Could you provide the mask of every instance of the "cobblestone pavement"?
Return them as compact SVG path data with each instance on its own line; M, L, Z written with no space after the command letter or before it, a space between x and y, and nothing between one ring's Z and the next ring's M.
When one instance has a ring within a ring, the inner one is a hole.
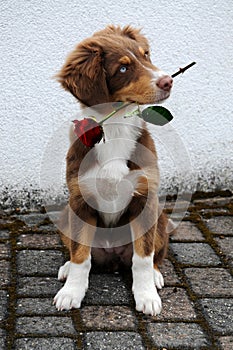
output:
M59 267L67 258L54 225L49 220L46 214L35 212L24 214L20 212L0 212L0 349L33 350L82 349L99 350L104 349L115 350L134 349L138 350L149 349L233 349L233 281L232 277L233 265L233 198L229 193L224 196L213 196L203 199L193 199L182 222L180 223L177 234L171 237L169 252L162 269L165 280L165 287L160 292L163 304L162 313L156 317L149 317L135 311L131 290L131 272L109 273L91 270L90 285L81 309L68 312L58 312L52 304L52 299L62 284L56 278ZM167 213L172 212L174 202L166 202ZM182 206L182 201L175 214L178 220Z

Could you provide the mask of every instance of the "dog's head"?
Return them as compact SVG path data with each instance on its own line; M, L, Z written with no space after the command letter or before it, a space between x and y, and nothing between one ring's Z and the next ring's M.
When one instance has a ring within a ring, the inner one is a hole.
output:
M169 97L172 86L172 78L160 70L151 63L149 47L147 39L140 32L140 30L127 26L123 28L112 26L108 26L103 30L95 33L92 37L87 39L80 43L72 53L68 57L63 67L57 77L59 81L65 89L69 91L80 101L87 106L116 101L129 101L144 104L157 103Z

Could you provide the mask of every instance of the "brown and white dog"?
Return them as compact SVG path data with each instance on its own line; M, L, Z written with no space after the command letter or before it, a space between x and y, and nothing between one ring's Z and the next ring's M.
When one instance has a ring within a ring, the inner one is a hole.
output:
M132 286L137 310L146 314L157 315L161 310L161 301L156 288L162 288L164 281L158 267L165 255L168 242L168 235L166 231L167 219L163 213L159 214L157 193L159 182L159 174L155 146L143 120L137 117L122 119L125 112L122 110L103 125L106 142L101 142L90 149L84 145L78 138L74 139L67 156L67 183L70 195L69 204L64 214L62 239L70 251L70 261L60 268L58 277L67 281L54 298L54 302L59 310L75 308L79 308L87 290L92 255L93 259L100 263L109 262L118 255L118 260L132 264L133 286ZM65 89L72 93L84 106L94 106L106 103L105 116L110 102L122 101L143 104L152 104L160 102L169 97L173 82L171 77L160 70L151 63L148 41L139 30L128 26L122 28L111 25L80 43L68 57L58 76L59 81ZM115 227L122 233L127 224L130 228L132 239L122 244L105 244L101 243L93 248L97 227L108 231L108 235L103 236L107 239ZM93 182L100 185L100 193L94 189ZM117 187L119 191L116 196L111 197ZM130 181L130 186L124 186L125 182Z

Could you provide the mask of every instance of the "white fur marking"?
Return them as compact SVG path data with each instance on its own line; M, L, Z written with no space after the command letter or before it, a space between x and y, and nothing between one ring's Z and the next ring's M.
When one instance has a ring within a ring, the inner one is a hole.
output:
M137 183L136 178L140 175L131 174L127 165L129 159L136 146L136 141L139 136L141 131L142 119L135 117L130 118L130 121L126 121L122 115L113 118L104 124L104 130L106 142L95 145L95 148L91 151L96 152L97 163L81 176L79 176L79 183L81 192L85 195L85 188L88 188L91 193L95 196L97 204L97 209L100 213L106 225L110 226L115 223L127 207L132 197L134 191L134 187ZM82 190L82 185L84 186Z
M153 267L153 254L147 257L141 257L134 252L133 259L132 274L133 272L133 285L132 289L133 291L136 304L136 310L154 316L160 313L162 308L161 301L154 284Z
M73 308L80 308L82 299L83 300L86 291L88 287L88 279L89 273L91 266L91 255L88 259L81 264L77 264L70 262L62 266L63 270L61 274L63 277L68 272L66 283L59 291L56 295L54 299L54 303L59 311L64 310L69 310Z
M128 51L137 62L140 65L146 70L150 72L151 74L152 80L150 80L154 83L156 83L158 79L163 77L164 76L169 75L163 71L158 69L156 70L154 70L145 66L130 50L128 50Z

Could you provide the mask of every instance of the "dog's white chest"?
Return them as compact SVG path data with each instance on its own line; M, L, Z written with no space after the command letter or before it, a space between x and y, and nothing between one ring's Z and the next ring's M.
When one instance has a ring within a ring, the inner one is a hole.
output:
M120 122L110 122L104 126L105 142L96 145L91 152L95 152L96 163L86 172L79 178L79 185L81 185L81 192L83 184L85 189L94 196L96 208L102 217L106 225L110 226L114 224L127 207L132 197L137 180L137 176L136 172L130 172L127 163L135 149L140 130L141 122L139 118L131 118L136 120L132 123L128 124ZM93 207L93 203L90 203Z

